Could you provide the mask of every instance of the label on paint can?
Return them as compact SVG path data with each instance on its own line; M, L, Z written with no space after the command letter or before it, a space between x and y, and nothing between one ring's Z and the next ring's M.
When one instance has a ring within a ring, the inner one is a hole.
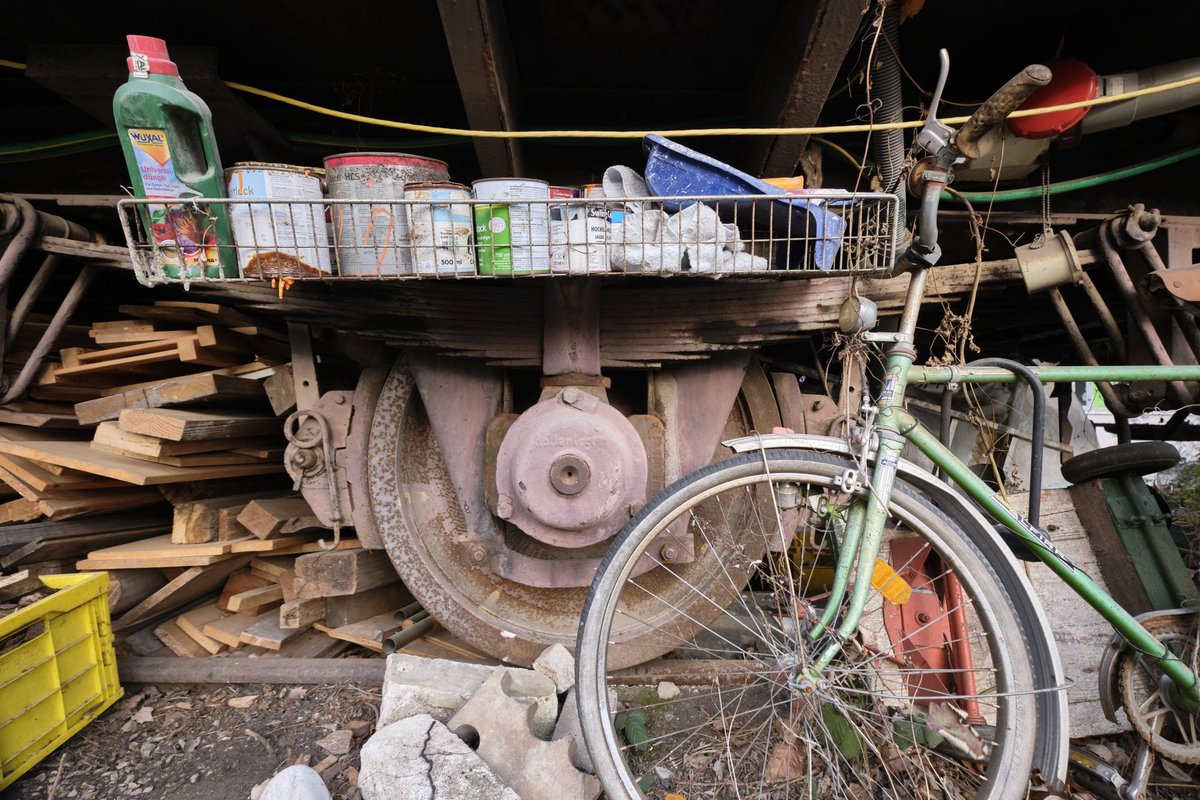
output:
M527 179L482 179L473 184L475 197L482 200L505 203L508 207L512 257L512 269L514 273L544 273L550 270L550 216L548 203L542 202L520 202L525 201L550 199L549 186L546 182Z
M513 261L511 243L511 228L509 206L501 204L490 204L475 206L475 241L478 272L482 275L511 275L513 271Z
M275 202L230 204L230 219L240 267L245 277L330 275L332 268L320 180L314 170L286 165L237 165L226 171L229 198L238 199L270 200ZM282 203L280 199L311 202Z
M470 205L464 201L470 198L470 192L456 183L411 184L405 192L405 200L413 201L409 206L409 237L412 244L412 259L418 274L473 274L475 270L475 258L471 248L473 223Z
M553 210L561 212L564 218L556 220L552 217L551 267L554 272L580 274L607 272L609 268L607 244L608 228L608 211L601 207L561 206Z

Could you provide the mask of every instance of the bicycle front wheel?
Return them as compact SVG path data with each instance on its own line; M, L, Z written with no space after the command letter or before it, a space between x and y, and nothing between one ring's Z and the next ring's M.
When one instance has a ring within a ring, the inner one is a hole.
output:
M850 501L835 482L850 462L809 452L780 450L746 454L706 467L667 488L629 523L603 561L589 592L577 646L579 715L586 744L609 800L682 794L686 798L782 798L1010 799L1025 797L1033 755L1035 708L1029 657L1017 619L995 573L969 538L936 508L902 486L894 491L880 557L871 576L870 601L856 633L844 640L838 657L817 675L810 662L828 638L815 645L809 631L824 610ZM711 582L688 581L678 553L690 546L696 558L732 540L741 543ZM639 667L609 670L615 648L634 635L667 657Z

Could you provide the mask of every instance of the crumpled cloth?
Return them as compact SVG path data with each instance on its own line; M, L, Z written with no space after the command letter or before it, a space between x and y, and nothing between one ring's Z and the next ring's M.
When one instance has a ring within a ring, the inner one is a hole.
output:
M713 209L700 203L692 203L674 214L668 214L647 202L626 201L623 213L615 214L608 231L608 258L613 270L650 273L678 273L755 272L769 270L769 262L764 258L747 253L737 226L723 222ZM607 168L603 178L604 196L610 198L651 198L651 191L642 176L627 166L618 165Z
M699 203L694 203L671 215L656 209L627 209L623 221L609 224L609 258L613 269L626 272L669 273L759 272L769 270L769 262L764 258L747 253L736 225L723 223L713 209Z

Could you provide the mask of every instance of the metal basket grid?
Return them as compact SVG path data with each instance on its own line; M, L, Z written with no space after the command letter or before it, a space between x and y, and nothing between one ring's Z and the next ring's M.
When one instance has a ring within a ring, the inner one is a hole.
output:
M893 267L899 220L897 197L887 193L811 192L801 195L719 195L640 198L570 199L558 198L500 202L465 198L449 200L263 200L218 198L121 200L117 208L137 277L144 285L282 280L475 280L583 276L806 277L886 274ZM232 237L218 235L227 220Z

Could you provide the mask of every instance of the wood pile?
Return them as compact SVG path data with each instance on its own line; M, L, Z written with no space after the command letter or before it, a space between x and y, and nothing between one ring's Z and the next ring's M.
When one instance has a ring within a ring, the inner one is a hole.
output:
M295 406L287 335L235 310L212 303L163 301L148 305L121 305L122 319L70 326L57 360L42 367L28 400L0 407L0 615L46 594L37 575L55 572L108 571L113 626L136 655L330 657L354 645L380 653L386 638L408 627L438 644L461 655L477 655L431 625L406 591L384 551L361 549L351 530L336 544L283 470L283 419Z

